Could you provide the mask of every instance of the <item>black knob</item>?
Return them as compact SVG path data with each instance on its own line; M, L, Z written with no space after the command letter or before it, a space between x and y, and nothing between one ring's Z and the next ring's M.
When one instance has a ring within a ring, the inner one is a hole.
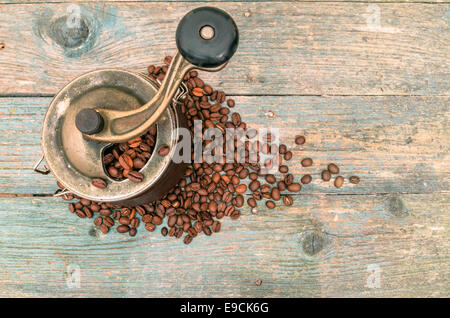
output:
M228 61L233 55L237 49L239 40L239 35L237 27L230 15L224 11L213 7L201 7L193 10L184 16L177 27L176 36L176 41L178 49L184 58L194 65L200 67L211 68L219 66Z
M75 123L78 130L83 133L89 135L93 134L98 133L102 130L104 125L104 121L102 117L98 112L93 109L81 109L76 116Z

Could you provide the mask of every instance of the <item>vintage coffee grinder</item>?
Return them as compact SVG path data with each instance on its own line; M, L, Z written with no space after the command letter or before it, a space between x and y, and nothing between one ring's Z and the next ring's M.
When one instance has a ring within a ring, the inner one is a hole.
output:
M185 172L186 163L176 164L171 160L177 140L176 128L186 126L186 120L176 105L187 96L187 89L182 83L185 74L193 69L209 71L220 71L237 50L239 37L237 27L230 15L220 9L209 7L202 7L193 10L183 17L176 30L176 43L178 49L161 84L143 74L127 70L117 69L102 69L87 73L73 80L58 93L50 104L45 116L41 138L43 157L35 166L35 171L42 173L52 172L58 181L65 187L65 191L90 200L101 202L112 202L126 205L137 204L158 200L178 182ZM165 156L161 156L155 151L140 172L144 175L143 181L137 184L128 180L115 180L108 175L102 159L105 151L111 144L125 142L142 135L156 122L157 128L156 148L161 145L169 145L171 152ZM103 189L91 185L92 178L101 178L107 182L107 187ZM49 168L40 171L39 166L44 158Z

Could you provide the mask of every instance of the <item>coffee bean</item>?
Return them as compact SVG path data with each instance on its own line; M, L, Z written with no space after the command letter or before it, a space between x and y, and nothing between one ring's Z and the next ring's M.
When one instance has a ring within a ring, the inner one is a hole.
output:
M344 183L344 178L341 176L339 176L335 178L334 184L336 188L338 188L342 187L342 186Z
M281 165L279 168L279 172L283 173L287 173L289 170L288 166L284 165Z
M133 167L133 161L131 157L128 154L124 153L119 158L119 163L124 170L131 170Z
M100 231L105 234L107 234L109 231L109 227L104 224L100 225Z
M307 184L311 183L312 179L311 175L308 174L304 175L301 179L301 183L306 184Z
M354 184L358 184L360 182L360 178L357 176L351 176L349 179L350 183Z
M128 217L124 216L122 217L120 217L119 222L120 224L125 225L129 225L130 223L130 219Z
M240 184L240 185L236 187L235 191L237 192L235 193L241 194L246 192L247 188L248 187L244 184Z
M256 180L255 180L251 182L250 181L249 188L252 192L253 192L259 189L260 185L260 182Z
M217 221L214 221L212 225L212 231L216 233L220 231L221 225L221 223Z
M293 153L291 151L287 151L284 155L284 159L287 161L291 160L293 156Z
M314 161L310 158L306 158L301 161L301 165L304 167L308 167L312 166L313 162Z
M130 181L137 183L142 182L144 178L144 175L141 173L137 171L129 171L127 177Z
M332 174L338 174L340 170L339 171L339 167L336 164L332 163L330 163L327 168L328 168L328 171Z
M129 231L131 229L126 225L121 225L117 227L117 232L120 233L125 233Z
M168 232L168 229L165 227L164 226L161 230L161 234L164 236L167 236Z
M280 200L281 197L280 192L278 188L273 188L271 194L272 199L276 201Z
M107 185L107 184L103 179L99 178L93 178L91 181L92 185L96 187L101 189L105 189Z
M269 174L265 176L265 179L268 183L273 184L276 182L276 179L274 175L270 174Z
M287 185L289 185L293 183L294 177L292 174L287 174L284 179L284 183Z
M291 192L297 192L301 190L301 185L298 183L292 183L287 186L287 189Z
M331 177L331 173L327 170L323 170L321 174L321 176L322 180L327 182L330 181Z
M103 221L104 220L100 217L96 217L94 220L94 224L97 226L98 226L102 225Z
M232 108L233 107L235 106L235 101L232 99L228 99L227 102L228 107Z
M170 148L169 146L164 144L165 145L160 145L157 150L158 154L161 156L165 156L170 152Z
M153 232L156 228L156 226L152 223L146 223L145 228L147 230L150 232Z
M257 206L256 200L253 198L249 198L247 201L247 203L249 206L253 208Z
M298 135L300 136L296 136L295 141L296 144L299 145L303 145L305 142L306 141L304 136Z
M204 92L202 88L198 87L197 87L193 89L192 92L194 96L201 97L204 95Z
M276 205L273 201L270 200L266 202L266 206L270 209L274 209Z
M291 206L293 204L293 200L292 196L288 195L287 195L283 197L283 201L286 206Z

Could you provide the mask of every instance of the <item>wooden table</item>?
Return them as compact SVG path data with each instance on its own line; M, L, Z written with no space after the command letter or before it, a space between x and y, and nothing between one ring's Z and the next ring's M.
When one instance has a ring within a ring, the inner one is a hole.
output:
M219 234L198 238L188 247L180 241L142 230L133 238L115 233L100 235L90 220L76 218L67 211L67 203L51 196L56 189L54 177L35 174L31 168L40 156L40 131L44 113L54 94L71 79L85 72L99 68L118 67L141 71L175 51L174 32L180 18L189 10L205 4L193 2L86 2L75 5L70 2L0 0L0 76L0 296L124 297L135 296L309 297L346 296L449 296L450 175L449 74L449 3L438 1L334 2L218 2L210 4L225 9L236 19L241 35L239 50L226 69L218 74L205 73L201 76L213 86L224 90L236 100L236 108L252 127L280 126L282 140L292 147L294 134L305 134L307 141L303 147L295 147L292 169L298 176L310 171L314 181L295 196L295 205L268 210L262 207L253 215L247 207L238 221L226 219ZM337 189L319 179L319 173L330 162L338 163L345 177L355 174L361 177L361 183ZM307 155L314 158L313 168L302 168L298 161ZM72 17L78 27L67 29L67 15Z

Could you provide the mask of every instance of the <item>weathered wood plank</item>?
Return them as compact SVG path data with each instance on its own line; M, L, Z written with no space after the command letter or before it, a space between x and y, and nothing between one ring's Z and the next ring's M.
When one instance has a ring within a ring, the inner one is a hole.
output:
M385 195L342 196L328 195L296 195L296 206L268 211L262 208L257 215L251 215L247 210L239 221L223 220L222 232L209 237L200 236L188 247L181 242L142 230L134 239L114 232L104 236L95 230L90 220L81 219L69 214L64 203L52 198L0 198L0 296L101 297L151 296L216 297L241 296L245 297L342 296L412 297L449 296L449 264L450 194L408 194L395 196ZM69 288L67 284L68 268L77 269L77 265L81 275L80 288ZM368 288L367 280L378 265L380 270L380 288ZM311 233L316 233L314 244L315 250L311 249ZM263 281L261 286L254 285L257 278Z
M450 159L449 154L450 122L449 97L395 97L391 96L379 97L319 97L311 96L257 97L237 96L235 110L241 113L244 120L253 128L268 127L280 128L280 139L294 149L294 159L289 162L292 171L298 176L308 172L313 175L313 183L304 187L304 193L385 193L390 192L429 193L449 190L450 180ZM40 132L44 114L51 98L0 98L0 133L3 137L0 147L0 193L52 193L56 189L54 177L38 175L32 171L32 165L40 158ZM319 180L320 171L330 162L337 162L346 178L353 174L360 175L362 181L358 186L348 185L338 190ZM294 147L293 138L297 134L305 134L308 142L302 147ZM301 168L300 159L308 156L314 159L314 166L310 168Z
M41 3L79 3L94 2L98 0L0 0L0 4L18 4ZM202 1L203 2L240 2L244 3L255 2L331 2L328 0L219 0L215 1L206 0ZM421 0L380 0L376 2L383 3L383 2L388 3L448 3L447 1L439 0L429 0L425 1ZM107 2L132 2L136 3L143 2L161 2L161 0L108 0ZM368 0L364 1L358 0L335 0L332 2L361 2L372 3ZM165 0L164 2L172 3L173 2L200 2L195 0Z
M448 95L449 69L448 53L450 34L447 29L449 4L379 4L381 25L377 25L376 13L368 12L369 3L241 3L210 3L231 12L242 32L238 53L221 73L210 76L212 84L219 85L230 94L385 95ZM133 3L102 3L82 3L80 27L68 29L66 22L68 3L18 5L12 4L0 5L1 42L5 43L5 48L0 51L0 95L53 94L71 79L89 70L105 67L122 67L143 71L148 64L159 62L164 54L173 54L175 50L174 33L179 20L188 10L205 4L201 2L187 3L139 3L139 7Z

